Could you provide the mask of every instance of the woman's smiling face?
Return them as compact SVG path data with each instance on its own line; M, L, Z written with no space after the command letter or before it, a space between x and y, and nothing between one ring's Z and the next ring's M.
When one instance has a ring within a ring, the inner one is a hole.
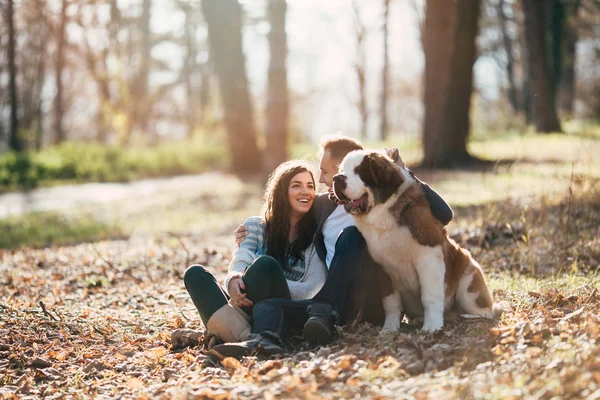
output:
M306 214L310 209L314 201L316 194L315 189L315 185L312 174L306 171L296 174L291 180L288 189L288 197L290 205L290 212L302 215Z

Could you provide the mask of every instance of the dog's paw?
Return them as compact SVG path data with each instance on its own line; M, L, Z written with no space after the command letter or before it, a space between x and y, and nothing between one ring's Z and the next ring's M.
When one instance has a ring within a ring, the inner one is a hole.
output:
M399 331L400 325L399 321L395 322L386 321L380 332L380 334L385 334L395 332Z
M431 333L440 330L443 326L443 322L433 321L425 321L425 322L422 328L422 331L427 333Z

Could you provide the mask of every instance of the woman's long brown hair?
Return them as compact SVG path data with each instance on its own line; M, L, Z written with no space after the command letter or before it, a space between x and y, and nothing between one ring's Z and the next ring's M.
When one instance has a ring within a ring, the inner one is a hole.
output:
M289 218L291 205L289 201L288 192L291 179L300 172L310 172L314 186L314 177L309 165L303 161L298 160L286 161L278 166L270 176L265 191L264 218L265 222L264 239L266 246L267 255L271 256L277 260L283 268L289 270L288 260L294 263L304 259L302 253L312 242L317 226L313 207L298 221L297 236L290 244L289 239L290 225Z

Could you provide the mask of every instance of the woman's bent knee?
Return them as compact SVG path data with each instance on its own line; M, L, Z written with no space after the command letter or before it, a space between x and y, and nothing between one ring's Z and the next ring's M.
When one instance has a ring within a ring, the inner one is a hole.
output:
M274 258L270 256L259 256L254 262L251 266L255 274L259 271L272 275L273 273L281 270L281 267L278 261Z
M209 272L203 266L199 265L192 265L185 270L184 277L184 282L186 286L191 283L208 278L214 279L213 275Z

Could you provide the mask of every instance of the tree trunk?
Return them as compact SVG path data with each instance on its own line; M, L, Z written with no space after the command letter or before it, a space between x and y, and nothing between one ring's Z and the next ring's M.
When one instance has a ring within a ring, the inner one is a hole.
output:
M195 31L193 21L192 9L186 2L180 3L185 16L184 29L184 40L186 52L182 72L186 96L186 110L185 114L187 133L187 139L192 138L198 118L195 118L199 112L197 108L196 96L194 92L194 87L192 83L192 72L195 66L197 53L195 45L196 42L194 37Z
M270 172L288 158L287 144L288 140L289 108L287 74L286 69L287 44L285 26L287 7L286 0L269 0L268 15L271 28L268 37L270 52L270 62L268 74L267 104L266 113L266 126L265 130L266 140L265 165L266 170Z
M150 111L149 86L149 78L152 60L151 55L152 45L152 41L150 25L151 18L152 0L144 0L141 24L142 39L140 77L137 96L134 100L139 106L136 122L139 126L142 135L148 135L148 119Z
M522 0L522 4L525 20L525 33L527 45L528 63L531 79L531 94L533 117L537 132L562 132L556 109L552 87L552 82L550 70L548 63L548 56L546 40L546 8L544 3L538 0Z
M562 78L561 75L563 67L564 57L564 50L563 52L566 15L566 6L563 2L563 0L553 0L548 3L549 7L550 47L551 59L551 69L552 91L555 100L557 97L557 89Z
M455 5L449 3L445 0L427 0L425 14L425 19L422 38L425 57L424 86L424 113L422 139L423 137L424 165L434 165L437 151L437 137L440 130L443 116L446 96L449 81L451 60L454 45Z
M253 116L252 107L245 70L245 61L242 46L242 37L241 33L242 23L241 17L242 11L237 0L203 0L202 8L208 28L208 37L211 57L219 82L225 117L225 124L228 134L232 173L240 175L252 175L261 172L262 166L261 155L257 145Z
M19 136L18 117L18 97L16 81L16 73L17 75L15 60L16 55L15 46L16 41L15 37L14 16L14 7L13 0L8 0L7 9L8 33L8 55L7 53L9 68L9 86L10 108L10 119L9 142L9 147L15 151L23 151L23 142Z
M559 99L560 109L568 115L573 115L574 109L575 87L575 78L576 46L578 39L578 35L576 25L577 16L580 4L580 0L575 0L567 6L567 17L565 29L565 50L563 62L563 68L561 74L561 81L559 87Z
M382 81L380 108L380 140L386 140L388 136L388 118L387 111L389 88L389 57L388 53L389 41L388 33L389 17L389 10L390 0L384 0L384 10L382 36L383 34L383 58Z
M508 96L509 101L514 113L518 113L521 109L519 101L518 92L515 82L514 73L514 66L513 43L511 38L509 37L507 27L507 18L504 7L505 7L505 0L499 0L497 9L500 22L501 33L502 33L504 49L507 57L506 64L506 73L509 85Z
M352 4L354 12L355 41L356 45L356 58L354 68L356 73L358 86L359 97L357 105L361 120L360 123L360 137L365 140L367 133L367 126L369 114L367 103L366 82L366 53L365 49L366 31L365 27L360 17L360 9L357 0L353 0Z
M517 25L518 34L517 34L522 55L520 60L522 69L523 79L521 97L521 103L525 117L525 121L527 125L531 124L533 120L532 104L531 97L531 71L528 65L528 61L529 59L527 42L525 37L524 18Z
M142 12L139 19L139 30L141 40L139 50L139 62L136 76L134 76L131 89L131 96L129 99L129 108L130 110L125 135L123 139L124 143L129 143L133 135L134 130L138 129L142 135L147 135L149 107L149 98L148 93L149 77L151 65L151 58L152 42L150 24L152 4L152 0L143 0L142 7Z
M456 0L456 21L454 37L454 51L451 59L449 84L445 97L443 115L443 123L439 125L434 153L428 156L428 167L449 168L458 167L473 161L472 157L467 150L467 140L470 129L470 107L472 90L473 68L477 53L476 42L480 5L480 0Z
M55 77L56 93L54 101L54 138L53 142L56 144L63 142L65 138L63 127L64 108L63 91L63 73L65 62L65 48L67 16L67 0L62 0L60 18L57 33L56 52Z

